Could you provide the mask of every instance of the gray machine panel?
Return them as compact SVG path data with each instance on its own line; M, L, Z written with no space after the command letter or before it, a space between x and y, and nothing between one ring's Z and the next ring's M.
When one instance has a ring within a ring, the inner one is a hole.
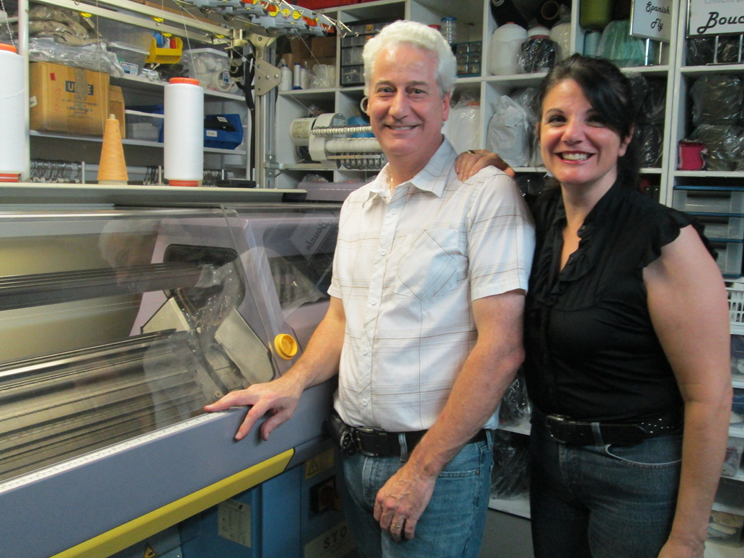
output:
M97 458L78 466L64 468L58 472L23 484L13 480L0 487L0 558L47 558L261 462L289 449L320 438L322 422L330 411L335 382L327 382L308 390L303 396L292 420L276 429L267 442L261 441L255 431L242 442L235 442L233 436L245 415L245 410L220 413L213 419L190 427L187 423L177 432L132 446L123 451Z

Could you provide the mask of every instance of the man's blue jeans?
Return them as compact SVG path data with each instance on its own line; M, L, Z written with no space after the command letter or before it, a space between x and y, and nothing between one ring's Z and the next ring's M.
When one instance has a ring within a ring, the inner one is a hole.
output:
M533 545L536 558L655 558L669 536L674 515L678 490L682 444L681 434L648 439L635 446L568 446L557 442L551 438L543 421L534 418L530 440L531 464L531 512Z
M492 438L489 432L488 441L467 444L447 466L437 479L432 498L416 526L414 539L395 543L387 532L383 532L373 516L375 497L387 480L397 472L404 462L400 457L366 457L360 454L342 458L345 483L344 498L344 511L348 525L355 537L360 555L366 558L456 558L477 558L480 549L490 491L490 474L493 463Z

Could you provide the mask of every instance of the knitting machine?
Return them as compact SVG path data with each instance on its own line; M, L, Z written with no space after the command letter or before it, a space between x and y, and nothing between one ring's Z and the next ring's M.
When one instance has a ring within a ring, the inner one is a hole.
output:
M276 378L292 365L326 310L339 205L261 204L227 209L40 211L0 215L0 401L0 558L44 558L58 554L107 556L286 470L321 442L321 424L331 409L332 383L313 387L303 395L293 420L278 428L265 443L255 431L240 444L232 440L246 409L207 414L202 408L229 391Z

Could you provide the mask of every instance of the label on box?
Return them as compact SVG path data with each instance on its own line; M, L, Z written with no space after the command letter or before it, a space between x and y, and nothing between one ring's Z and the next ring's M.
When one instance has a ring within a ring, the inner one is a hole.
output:
M138 76L139 66L140 65L129 62L119 62L126 75Z
M29 67L30 99L35 97L35 103L30 104L30 128L36 130L99 136L103 134L103 124L109 112L108 101L109 75L47 62L33 62Z
M36 96L31 96L29 100L30 106L30 107L34 107L38 104Z
M207 137L211 137L216 138L218 137L218 132L215 130L205 130L205 133Z

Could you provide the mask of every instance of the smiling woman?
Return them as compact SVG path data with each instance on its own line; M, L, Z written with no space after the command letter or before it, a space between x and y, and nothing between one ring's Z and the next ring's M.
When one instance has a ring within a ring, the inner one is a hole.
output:
M543 194L533 206L537 243L525 309L525 372L533 409L531 444L532 463L530 497L535 558L571 558L589 556L624 556L651 557L702 556L709 515L726 446L731 393L727 300L720 273L693 218L658 204L637 191L638 174L632 138L635 112L629 80L612 64L603 60L576 55L557 65L542 82L538 97L542 116L537 126L544 163L559 185Z

